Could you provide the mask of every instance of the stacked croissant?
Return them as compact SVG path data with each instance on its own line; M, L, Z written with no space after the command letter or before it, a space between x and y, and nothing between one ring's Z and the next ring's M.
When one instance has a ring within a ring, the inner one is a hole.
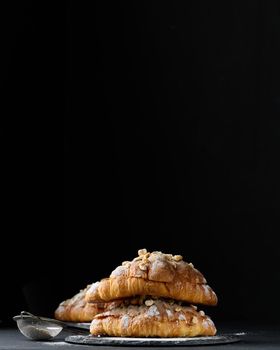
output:
M160 252L149 252L145 249L140 249L136 258L131 261L125 261L113 271L109 277L90 285L72 298L61 303L55 312L55 317L60 320L78 322L91 322L90 331L92 335L102 335L128 337L178 337L211 336L216 335L216 329L214 323L202 310L198 311L196 304L213 306L217 304L217 296L207 283L203 275L190 263L184 262L181 255L164 254Z

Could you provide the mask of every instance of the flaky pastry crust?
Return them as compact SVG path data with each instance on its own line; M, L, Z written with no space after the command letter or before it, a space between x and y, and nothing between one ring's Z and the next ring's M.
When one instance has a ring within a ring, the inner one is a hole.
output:
M110 310L118 306L137 305L143 304L143 298L139 297L123 299L121 299L105 303L91 303L85 301L85 296L86 292L90 286L84 289L71 298L64 301L60 303L58 307L55 311L55 318L62 321L75 322L91 322L95 315L105 311Z
M122 266L118 266L111 274L109 278L103 279L99 282L92 284L86 293L85 299L89 302L107 302L112 300L140 295L153 295L187 302L196 304L213 305L217 305L217 297L215 293L207 283L204 277L193 265L183 261L182 256L178 255L164 254L160 252L154 252L150 253L143 249L138 252L139 256L131 261L124 262Z
M216 334L216 329L214 324L209 317L205 315L203 311L198 312L195 306L184 306L174 303L174 304L158 299L159 300L147 299L143 305L131 305L118 307L95 316L91 323L90 330L91 334L96 336L101 335L128 337L183 337L206 336L212 336Z
M94 317L97 314L104 311L104 303L89 303L85 301L85 295L87 290L89 286L86 289L82 290L73 297L62 302L55 311L55 318L62 321L77 322L90 322Z

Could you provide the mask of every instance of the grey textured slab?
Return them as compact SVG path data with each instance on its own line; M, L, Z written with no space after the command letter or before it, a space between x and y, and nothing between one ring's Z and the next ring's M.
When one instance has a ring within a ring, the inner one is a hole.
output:
M89 335L85 336L81 335L77 335L69 336L65 338L65 342L76 344L94 345L127 346L187 346L200 345L221 344L232 343L240 341L240 336L236 334L229 334L225 335L219 335L208 337L179 338L136 338L114 337L98 337Z

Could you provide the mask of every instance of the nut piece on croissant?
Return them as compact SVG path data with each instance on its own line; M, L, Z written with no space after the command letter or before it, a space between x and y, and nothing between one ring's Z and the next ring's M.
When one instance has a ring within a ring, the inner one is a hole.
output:
M130 262L128 260L119 266L111 273L110 277L95 283L87 290L85 298L87 302L107 302L116 299L125 298L140 295L151 295L179 300L191 303L210 305L217 305L217 296L208 284L207 286L204 276L190 264L184 261L181 255L164 254L160 252L154 252L150 253L143 249L138 252L139 256Z
M122 336L133 337L182 337L205 336L212 336L216 334L216 329L214 324L210 318L203 313L197 311L193 306L182 306L178 304L173 304L159 299L153 301L149 307L145 304L139 305L134 305L118 307L100 314L96 315L91 324L90 330L91 334L96 335Z

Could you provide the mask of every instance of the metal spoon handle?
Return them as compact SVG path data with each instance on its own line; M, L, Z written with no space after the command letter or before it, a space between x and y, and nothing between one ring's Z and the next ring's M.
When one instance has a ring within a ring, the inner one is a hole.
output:
M54 319L40 316L33 315L32 313L26 311L22 311L19 315L12 318L16 321L20 319L31 319L37 321L42 321L51 322L52 324L56 324L62 327L63 328L72 329L87 330L85 327L85 326L73 323L74 324L72 324Z
M44 317L33 315L32 313L25 311L21 311L20 315L13 317L13 318L15 321L19 319L33 319L39 321L45 321L53 323L58 325L62 327L68 327L66 326L68 325L63 322L55 319Z

